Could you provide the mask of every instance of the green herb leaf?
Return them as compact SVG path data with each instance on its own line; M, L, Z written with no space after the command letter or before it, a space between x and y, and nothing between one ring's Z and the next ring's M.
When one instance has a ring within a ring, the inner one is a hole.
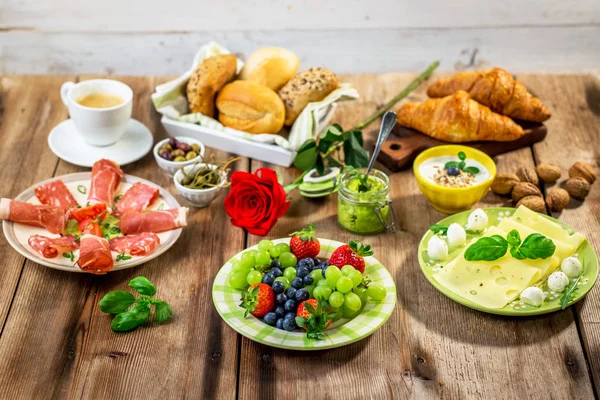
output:
M77 185L77 190L82 194L86 194L87 192L87 191L86 187L80 184L81 185Z
M165 206L164 203L162 203L158 206L157 210L161 211L162 209L163 211Z
M444 168L447 169L451 167L454 167L459 168L459 162L453 161L449 161L445 163Z
M129 286L135 289L139 293L143 295L154 296L156 293L156 286L153 284L146 278L142 276L138 276L129 282Z
M123 236L119 226L120 219L111 214L106 213L103 218L100 222L100 225L103 236L109 240L115 237Z
M155 307L155 313L156 319L159 324L164 324L172 315L172 310L169 304L163 301L159 300L157 301L152 301L152 303Z
M116 259L117 263L119 261L128 260L132 258L131 256L127 255L124 252L117 255Z
M68 253L64 253L62 254L64 258L67 258L71 260L69 261L74 261L74 254L72 250Z
M117 195L116 195L113 200L114 203L116 203L124 196L121 194Z
M317 158L318 152L315 140L309 139L298 149L298 153L294 161L294 166L300 169L300 170L307 171L314 168Z
M575 292L578 288L578 284L580 280L583 275L583 271L575 280L572 280L563 293L561 297L560 306L561 304L561 309L564 310L569 304L573 299L573 296Z
M132 330L145 323L148 319L150 315L150 308L145 304L139 304L131 308L131 310L117 314L111 323L111 327L113 331L123 332Z
M493 235L489 237L483 237L478 240L468 248L463 257L468 261L494 261L504 256L508 249L508 241L499 235Z
M116 290L108 293L100 300L98 304L101 311L105 313L116 314L120 313L126 310L137 301L136 300L132 293L122 290Z
M519 248L520 253L527 258L532 259L545 259L553 255L556 249L556 247L553 241L547 237L538 233L534 233L526 237L525 239Z
M480 172L479 168L472 166L467 167L463 168L463 171L472 175L476 175L480 173Z
M63 231L63 235L80 235L81 233L78 229L78 223L77 221L73 219L69 219L66 226L65 230Z
M526 258L521 252L518 247L511 247L510 250L510 254L511 254L513 258L520 260L526 259Z
M460 151L458 154L458 158L463 161L466 159L466 154L464 152Z
M519 232L515 229L513 229L508 233L507 238L508 243L510 246L517 247L521 244L521 240Z
M362 133L356 130L354 131L350 131L346 137L343 144L344 154L344 160L346 165L352 166L356 168L367 168L369 161L369 153L362 147L363 145Z
M462 170L464 170L465 166L466 166L466 162L462 161L458 163L458 168Z
M446 225L438 224L434 224L429 227L429 230L437 234L438 233L446 234L448 229L448 226Z

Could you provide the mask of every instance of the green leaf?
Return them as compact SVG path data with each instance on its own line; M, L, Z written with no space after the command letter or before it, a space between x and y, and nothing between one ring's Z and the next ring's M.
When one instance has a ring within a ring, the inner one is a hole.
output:
M521 244L521 240L519 232L515 229L513 229L508 233L507 238L508 243L510 246L517 247Z
M165 302L160 300L156 300L151 303L155 306L155 313L156 319L159 324L163 324L171 317L173 313L171 308L169 304Z
M458 163L458 168L462 170L465 168L466 164L464 161L462 161Z
M128 260L132 258L131 256L127 255L123 252L123 253L118 254L116 258L116 261Z
M300 170L307 171L315 167L316 162L318 153L316 146L316 142L312 139L309 139L299 148L298 153L294 161L294 166L300 169Z
M86 194L87 192L87 191L86 187L80 184L81 185L77 185L77 190L82 194Z
M478 240L468 248L463 257L468 261L494 261L504 256L508 249L508 241L499 235L493 235L489 237L483 237Z
M532 259L545 259L553 255L556 249L556 247L553 241L547 237L541 234L537 233L533 233L526 238L523 242L519 248L520 252L527 258Z
M148 319L150 315L150 308L145 304L139 304L131 308L129 311L128 311L117 314L111 323L111 327L113 331L123 332L132 330L145 323Z
M429 228L432 232L437 233L441 232L442 234L446 234L448 229L448 226L446 225L438 224L434 224L429 227Z
M576 279L571 281L570 284L569 284L561 297L560 306L561 304L561 309L564 310L569 304L573 299L573 296L575 292L578 288L578 283L583 275L583 271Z
M479 168L472 166L470 166L465 168L464 167L463 171L470 174L475 175L479 174L480 172Z
M297 316L295 318L296 325L297 325L302 328L306 326L306 322L307 322L303 317Z
M344 160L346 165L352 166L356 168L367 168L369 161L369 153L362 147L363 145L362 133L359 131L351 131L346 140L345 139L343 144L344 154Z
M447 169L451 167L454 167L459 168L459 162L453 161L449 161L445 163L444 168Z
M322 153L326 153L329 149L333 143L339 142L344 140L343 135L343 128L338 124L334 124L326 127L321 134L318 146L318 150Z
M165 205L166 204L162 203L158 206L157 210L159 211L164 210Z
M316 312L315 308L310 303L306 302L305 301L304 306L309 313L311 314L315 314Z
M120 313L128 309L132 305L134 304L136 300L134 296L129 292L121 290L116 290L108 293L99 301L98 305L101 311L105 313L116 314Z
M328 156L326 160L326 164L331 167L334 167L343 168L343 166L338 160L331 156Z
M65 231L64 229L63 235L81 235L81 231L80 233L78 227L78 222L74 219L69 219L66 226Z
M460 151L458 154L458 158L463 161L466 159L466 154L464 152Z
M121 194L117 195L116 195L113 200L114 203L116 203L124 196Z
M119 227L120 220L116 217L111 214L107 213L106 214L100 223L100 227L103 235L107 240L113 239L111 238L122 236L122 233Z
M319 154L318 153L315 167L319 175L323 175L325 171L325 168L324 161L321 154Z
M135 289L139 293L143 295L154 296L156 293L156 289L155 285L151 283L148 279L142 276L138 276L129 282L129 286Z
M511 247L510 250L510 252L513 258L520 260L526 259L526 258L521 252L518 247Z

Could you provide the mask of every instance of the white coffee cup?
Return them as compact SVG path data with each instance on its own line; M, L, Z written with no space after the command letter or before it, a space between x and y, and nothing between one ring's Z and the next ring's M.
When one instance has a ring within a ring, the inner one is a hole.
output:
M107 146L119 141L125 132L128 122L131 118L132 110L133 90L127 85L118 81L107 79L94 79L77 83L65 82L60 89L62 101L68 108L70 116L83 140L87 143L94 146ZM88 95L97 93L120 96L124 101L116 106L104 108L93 108L84 106L78 103L77 100Z

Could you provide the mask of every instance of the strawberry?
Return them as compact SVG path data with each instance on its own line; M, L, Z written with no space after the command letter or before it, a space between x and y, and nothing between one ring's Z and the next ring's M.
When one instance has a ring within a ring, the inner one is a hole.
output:
M320 251L320 242L315 236L315 228L310 222L305 229L291 234L290 245L291 252L295 255L298 260L306 258L316 258Z
M340 268L346 265L350 265L363 274L365 267L364 257L371 256L373 252L370 245L365 246L359 240L353 240L347 245L341 246L334 251L330 257L329 261L329 265L334 265Z
M252 285L247 291L242 293L242 303L239 305L246 310L244 315L246 318L249 313L257 317L262 317L269 312L272 311L275 305L275 297L273 289L267 284L260 283Z
M323 339L324 330L330 325L336 313L330 313L330 308L327 302L323 300L319 301L316 299L310 299L302 302L298 307L296 317L296 324L306 330L308 338L315 339Z

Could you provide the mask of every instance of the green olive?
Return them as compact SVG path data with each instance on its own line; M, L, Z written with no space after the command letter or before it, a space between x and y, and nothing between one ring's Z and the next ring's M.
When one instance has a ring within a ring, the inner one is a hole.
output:
M167 142L168 143L164 143L161 147L159 153L163 151L166 151L171 152L173 149L171 145Z
M182 162L186 161L185 157L181 156L177 156L172 160L175 162Z
M190 160L196 157L197 157L197 153L193 151L189 151L185 156L186 160Z
M200 153L200 146L196 143L190 145L191 149L191 150L198 154Z
M177 149L172 151L171 150L171 155L173 158L177 158L179 157L183 158L184 161L185 159L185 153L183 150Z

